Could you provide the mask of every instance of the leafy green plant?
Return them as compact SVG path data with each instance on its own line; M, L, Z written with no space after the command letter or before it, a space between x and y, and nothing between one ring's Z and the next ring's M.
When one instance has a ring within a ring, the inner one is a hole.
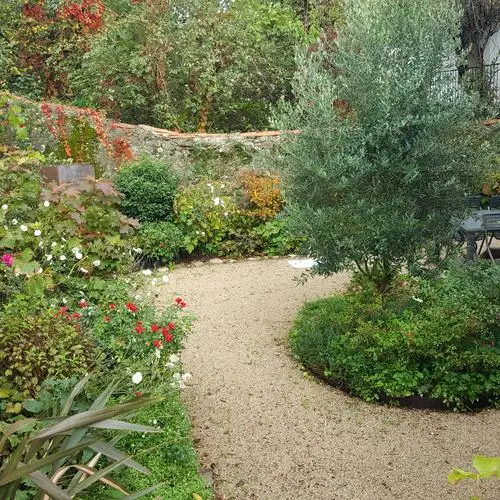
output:
M175 200L176 221L184 234L184 245L188 253L192 253L196 249L206 254L221 254L220 245L227 237L234 225L233 218L240 212L231 197L227 193L227 187L221 182L208 183L202 182L195 185L184 188L180 190Z
M305 366L354 394L371 401L403 398L417 396L438 400L451 409L468 409L478 404L498 406L500 402L500 379L497 368L500 361L500 330L498 323L500 296L500 270L481 263L453 268L437 279L399 280L390 291L381 294L372 286L358 286L349 293L308 304L299 315L290 336L292 351Z
M448 476L448 482L453 485L462 480L471 479L478 485L481 479L500 478L500 457L489 457L481 455L475 455L472 461L473 465L477 472L471 472L460 469L453 469ZM470 500L479 500L479 496L473 495Z
M129 364L146 359L164 358L180 349L184 337L190 331L193 319L191 315L185 313L186 304L181 298L177 298L171 306L163 308L159 313L152 308L130 302L117 304L113 303L109 304L104 307L96 307L83 302L80 307L82 315L81 320L82 328L91 331L100 350L106 354L109 364L113 366L117 364Z
M263 254L273 256L284 255L298 252L304 242L304 239L295 235L291 230L289 221L286 216L279 216L262 224L256 226L252 229L251 233L257 243L257 247Z
M136 246L141 248L143 257L159 262L170 263L179 255L184 246L184 236L181 230L172 222L153 222L143 224L138 233L136 239Z
M80 331L77 320L80 315L77 311L72 315L62 314L55 309L46 306L42 300L28 296L20 296L6 304L0 315L2 326L0 333L0 383L4 388L4 400L11 403L1 405L2 410L11 413L19 413L21 406L16 404L29 395L35 396L46 378L61 378L84 374L96 363L98 356L91 336Z
M110 477L110 473L122 466L130 467L148 475L150 471L115 447L118 438L108 441L99 429L143 432L158 432L157 428L129 423L121 419L128 414L147 405L160 402L161 398L142 398L108 407L106 406L117 385L113 382L98 396L87 411L70 415L72 404L87 382L89 377L85 377L76 385L64 404L57 419L41 419L27 418L18 420L9 426L2 425L3 436L0 442L0 453L5 453L6 448L10 448L10 452L0 468L0 498L14 498L25 480L29 479L35 486L37 492L47 494L42 498L53 498L59 500L74 498L83 491L100 482L125 495L130 494ZM153 486L132 496L137 498L155 490L159 486ZM109 464L98 470L97 465L101 457L105 457Z
M155 222L171 220L173 213L173 204L178 186L178 179L167 163L147 156L143 156L137 160L122 167L117 173L114 179L115 186L124 196L122 203L122 209L125 214L142 222Z

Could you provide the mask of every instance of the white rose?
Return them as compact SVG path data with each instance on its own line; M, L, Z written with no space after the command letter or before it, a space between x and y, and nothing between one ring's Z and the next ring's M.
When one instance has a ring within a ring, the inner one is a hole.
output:
M12 219L11 223L14 225L17 225L18 224L18 220L16 219Z
M64 255L62 255L58 258L62 261L65 261L66 260L66 256Z
M0 207L5 211L8 209L8 205L6 204L4 204Z
M101 265L101 261L97 259L98 260L94 260L92 263L94 267L99 267Z
M139 384L143 379L142 373L140 372L135 372L132 376L132 382L135 384Z
M148 276L152 274L152 271L150 269L146 269L142 271L143 275Z
M41 230L38 229L34 231L34 235L37 237L41 235Z
M75 258L79 260L83 258L83 255L81 253L77 252L76 254L75 252Z
M21 231L26 232L28 229L26 225L21 225L20 228Z
M51 254L46 254L45 257L47 261L51 261L53 259L53 255Z
M43 204L46 208L50 206L50 202L47 200L45 200Z

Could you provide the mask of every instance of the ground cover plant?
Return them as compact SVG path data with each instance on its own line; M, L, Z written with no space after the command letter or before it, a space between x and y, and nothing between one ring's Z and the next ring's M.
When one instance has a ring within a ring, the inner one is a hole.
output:
M402 276L390 291L381 294L365 283L363 287L357 285L348 293L306 305L299 315L291 333L291 349L305 366L355 395L371 401L392 399L395 403L401 398L416 396L438 400L451 409L469 409L479 404L500 406L500 379L498 371L500 360L500 331L498 324L500 309L500 271L487 263L471 263L446 270L438 279L414 279Z

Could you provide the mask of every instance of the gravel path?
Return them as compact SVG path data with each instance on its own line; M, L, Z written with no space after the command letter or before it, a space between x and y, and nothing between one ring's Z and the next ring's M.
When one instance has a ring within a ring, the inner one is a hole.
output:
M296 312L304 302L343 290L347 281L347 275L309 280L305 286L297 286L292 279L301 273L289 267L284 259L254 261L181 267L171 273L170 282L161 289L161 297L169 300L174 295L181 295L198 317L195 330L187 341L183 357L185 369L193 374L192 385L184 391L184 399L193 424L193 433L203 466L211 472L216 499L271 499L318 500L343 499L465 499L470 497L472 485L464 483L451 487L446 481L447 473L454 467L471 468L472 454L498 455L500 451L500 412L492 409L469 415L400 409L364 403L305 375L290 356L287 344L287 334ZM481 491L481 500L500 499L500 480L491 480Z

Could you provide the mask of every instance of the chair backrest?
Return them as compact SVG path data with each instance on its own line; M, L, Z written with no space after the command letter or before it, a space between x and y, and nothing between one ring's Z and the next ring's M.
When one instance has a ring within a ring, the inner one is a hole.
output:
M492 232L500 232L500 211L497 213L482 213L483 228L485 231Z
M492 208L500 208L500 195L494 195L490 197L489 202L489 206Z
M465 196L464 201L466 206L472 208L480 208L481 206L481 195L476 195L472 196Z

